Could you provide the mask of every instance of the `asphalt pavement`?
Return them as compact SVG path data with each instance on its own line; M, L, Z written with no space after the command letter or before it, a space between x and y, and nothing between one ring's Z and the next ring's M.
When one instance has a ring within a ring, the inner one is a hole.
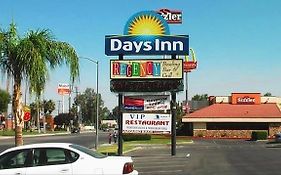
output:
M176 156L171 156L171 150L169 146L153 147L144 147L135 151L126 154L129 155L133 158L135 165L135 169L138 170L140 175L171 175L169 174L178 175L216 175L281 175L280 169L281 145L268 142L258 142L242 140L195 140L193 144L183 145L178 145L177 147Z
M78 144L89 148L93 148L95 145L95 132L91 131L92 132L85 132L72 134L70 133L65 133L47 134L28 136L24 136L24 144L40 143L61 142ZM2 137L1 135L0 140L0 152L1 152L6 149L12 147L14 147L14 136L10 137ZM99 132L99 145L103 144L108 142L108 133L104 132Z

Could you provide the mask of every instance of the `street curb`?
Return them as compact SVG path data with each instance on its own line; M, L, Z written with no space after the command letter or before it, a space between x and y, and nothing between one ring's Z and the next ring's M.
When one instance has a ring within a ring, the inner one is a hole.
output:
M60 133L48 134L44 134L30 135L23 135L23 138L39 137L49 136L60 135L65 135L72 134L70 132L66 132L64 133ZM0 140L10 139L15 138L15 136L0 136Z

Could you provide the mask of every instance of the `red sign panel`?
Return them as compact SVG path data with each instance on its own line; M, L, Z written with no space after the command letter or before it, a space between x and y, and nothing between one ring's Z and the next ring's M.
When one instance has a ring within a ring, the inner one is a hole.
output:
M161 15L167 22L167 23L172 24L181 24L182 22L182 12L180 11L165 9L161 9L158 11L156 12Z
M184 61L183 64L183 68L184 72L192 72L190 71L197 68L197 61L193 62L195 61Z
M260 104L261 102L261 97L260 93L232 93L232 104Z
M70 85L68 84L60 84L62 83L58 84L58 90L57 88L58 94L62 95L66 95L70 94Z
M30 120L31 119L31 115L30 112L24 112L24 121L26 122Z

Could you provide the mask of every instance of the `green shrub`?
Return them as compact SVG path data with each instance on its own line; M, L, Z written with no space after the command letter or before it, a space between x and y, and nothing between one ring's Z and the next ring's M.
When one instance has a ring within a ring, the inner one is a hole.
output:
M151 135L145 134L124 134L123 136L123 140L126 141L134 141L147 140L151 140Z
M268 136L268 135L267 131L252 131L251 140L267 140Z

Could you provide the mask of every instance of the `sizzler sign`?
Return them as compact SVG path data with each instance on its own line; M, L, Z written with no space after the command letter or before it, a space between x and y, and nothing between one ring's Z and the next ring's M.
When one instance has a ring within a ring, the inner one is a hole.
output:
M182 12L177 10L161 9L158 11L156 12L161 15L169 24L181 24L182 22Z
M170 55L174 54L181 55L187 54L189 47L189 39L188 35L178 35L174 36L168 35L170 36L164 35L149 35L133 36L135 35L129 36L122 36L110 35L105 37L105 54L109 56L126 55Z

